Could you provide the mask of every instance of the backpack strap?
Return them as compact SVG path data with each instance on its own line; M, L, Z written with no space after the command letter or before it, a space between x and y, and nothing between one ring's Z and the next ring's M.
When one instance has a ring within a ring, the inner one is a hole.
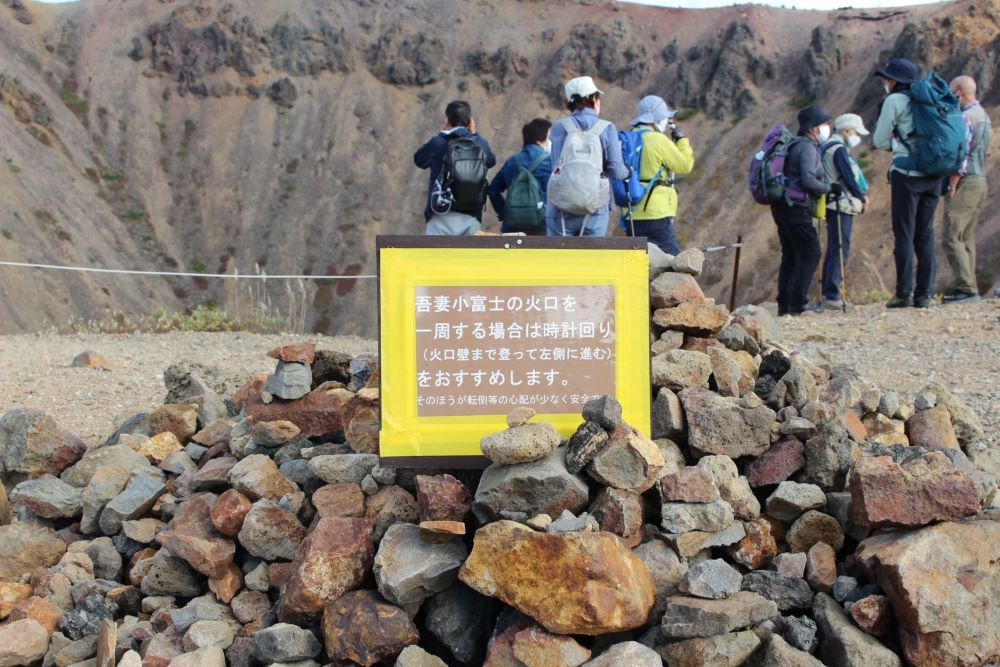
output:
M586 131L593 134L601 136L606 129L610 126L610 122L606 120L600 119L591 127Z
M540 156L535 159L528 167L524 167L523 165L519 164L518 166L523 169L526 169L529 173L533 173L536 168L540 166L549 155L547 152L543 152Z

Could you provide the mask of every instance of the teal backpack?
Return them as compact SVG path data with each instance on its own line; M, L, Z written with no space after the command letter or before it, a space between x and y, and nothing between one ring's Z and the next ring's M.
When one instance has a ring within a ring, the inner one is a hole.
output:
M530 166L526 167L515 159L519 172L508 189L504 210L504 228L514 231L524 231L535 230L545 225L545 198L537 179L533 176L533 172L542 162L551 156L547 153L542 153Z
M932 71L924 80L911 84L910 88L901 92L909 97L914 123L914 133L901 141L909 151L909 156L896 158L893 163L898 169L915 170L931 176L945 176L959 171L968 151L968 129L958 101L945 81Z

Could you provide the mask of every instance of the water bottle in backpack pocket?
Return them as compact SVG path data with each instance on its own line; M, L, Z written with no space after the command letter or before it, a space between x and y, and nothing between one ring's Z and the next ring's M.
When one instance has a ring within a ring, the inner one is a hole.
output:
M789 204L803 204L808 201L808 195L803 189L789 183L784 173L785 162L789 151L793 144L803 139L792 134L784 124L773 126L768 132L760 149L752 158L749 166L748 177L750 193L756 202L765 205L781 202Z
M448 138L448 146L443 160L441 173L432 192L432 210L436 213L445 213L450 211L465 212L479 211L485 201L487 188L487 171L485 151L475 140L467 136Z
M604 156L600 136L609 125L608 121L600 120L588 130L581 130L571 117L560 121L567 134L548 185L547 194L549 203L564 213L574 215L586 215L598 212L609 204L610 193L610 182L604 175Z

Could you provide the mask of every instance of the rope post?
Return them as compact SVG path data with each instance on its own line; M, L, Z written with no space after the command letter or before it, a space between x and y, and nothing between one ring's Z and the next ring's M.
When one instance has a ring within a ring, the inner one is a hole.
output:
M742 235L738 235L737 240L732 282L729 303L729 309L731 313L735 308L736 295L738 284L739 268L740 258L742 247Z

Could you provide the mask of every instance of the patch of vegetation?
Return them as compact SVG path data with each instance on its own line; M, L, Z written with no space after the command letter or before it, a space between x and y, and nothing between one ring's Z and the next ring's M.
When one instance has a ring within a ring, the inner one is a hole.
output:
M52 143L50 138L45 132L33 126L29 128L29 133L38 141L48 148L52 148Z
M4 238L8 240L12 240L13 236L9 229L3 228L5 229L0 229L0 233Z
M200 260L195 259L191 261L191 271L198 273L205 273L207 269L206 264Z
M60 98L65 105L76 115L83 121L87 118L89 110L89 104L87 100L79 96L77 83L72 80L67 80L63 85L59 92Z
M693 108L686 108L678 111L676 117L675 115L676 120L683 122L692 118L698 113L698 110Z
M197 130L197 125L195 121L187 118L184 122L184 131L185 137L189 138L194 135Z
M131 209L125 213L126 219L133 220L143 220L146 216L146 212L141 209Z
M868 305L888 301L893 297L892 293L885 289L879 288L860 290L853 290L848 287L845 291L847 300L849 304L860 305Z
M15 164L14 164L13 160L9 158L5 158L5 160L11 173L15 174L19 174L22 170Z
M58 330L62 333L101 334L162 333L179 332L225 332L282 333L284 326L284 320L273 316L262 308L244 317L235 317L214 305L200 305L184 312L169 312L160 308L149 315L137 316L119 312L112 313L109 317L101 320L92 320L74 319Z
M796 109L803 109L811 105L815 102L815 96L809 95L810 96L796 95L789 100L789 106Z
M49 211L45 210L35 210L33 214L35 218L42 222L47 223L55 223L55 217Z
M101 174L102 179L110 183L116 183L122 180L123 176L121 172L105 172Z

